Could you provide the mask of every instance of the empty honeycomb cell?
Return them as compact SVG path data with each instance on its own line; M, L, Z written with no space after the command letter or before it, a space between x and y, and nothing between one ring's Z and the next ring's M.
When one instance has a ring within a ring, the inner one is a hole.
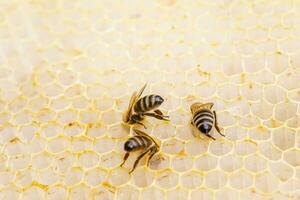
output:
M208 190L205 188L201 188L201 189L193 191L192 190L191 196L191 200L204 199L210 200L214 199L213 192Z
M175 187L178 183L178 178L179 180L178 174L170 170L165 170L161 172L160 172L157 177L155 184L160 187L165 189L169 189Z
M54 99L50 102L50 105L49 105L51 109L56 110L61 110L67 108L70 104L71 103L67 98L63 97L59 96L61 97L58 97Z
M242 158L233 154L229 154L229 155L222 157L219 162L220 162L220 168L225 171L230 172L234 171L238 169L242 168L243 164L243 162Z
M22 187L24 188L29 186L33 182L34 178L36 178L32 172L28 170L23 170L25 171L21 171L17 173L16 172L15 178L15 182L17 186Z
M32 162L32 167L36 169L44 169L49 167L53 161L53 157L49 154L45 152L43 152L38 154L34 156L33 155Z
M253 128L257 126L259 123L260 125L260 121L256 115L255 117L252 113L251 115L248 115L241 117L240 121L239 119L239 124L243 126L244 127L249 128Z
M51 185L48 189L46 197L46 199L66 199L68 194L67 190L63 187L59 186L52 186L51 188Z
M122 162L120 155L115 153L116 152L111 152L106 154L105 154L101 156L100 161L100 166L104 168L111 168L115 167L120 164L121 164L121 160Z
M242 190L249 187L253 184L253 179L252 175L244 170L240 170L235 172L229 177L230 185L234 188L235 188L239 190Z
M282 191L287 192L291 192L299 190L300 186L300 181L295 179L291 179L289 180L280 187L281 190L282 188Z
M150 186L150 187L143 189L141 195L141 199L149 200L154 199L164 199L164 194L163 190L161 190L155 186Z
M111 151L113 148L114 150L115 142L113 139L109 138L104 137L106 138L97 139L93 144L94 149L96 152L101 154L104 153Z
M226 141L216 141L210 144L209 149L210 153L211 153L216 156L221 156L225 155L231 151L232 149L233 144L232 146L232 144Z
M283 52L293 53L297 52L300 48L300 42L298 38L288 38L288 39L280 41L279 45L280 45L281 50L285 51Z
M109 111L105 111L102 115L101 118L104 124L109 125L116 124L114 123L119 122L123 119L120 118L122 118L122 114L121 113L114 110L107 110Z
M294 172L293 168L287 164L281 161L276 161L278 162L274 162L270 163L269 167L274 176L275 176L280 180L284 182L285 182L291 178L293 176Z
M54 172L54 170L50 168L45 170L44 170L40 172L37 179L40 184L44 185L48 185L50 186L54 184L59 181L60 178L58 174Z
M24 109L27 104L27 99L26 99L22 97L17 97L19 98L16 98L9 103L8 107L11 112L16 112L21 110Z
M129 181L130 175L129 175L127 170L123 168L115 168L117 169L113 169L109 175L108 178L109 183L113 186L119 186L124 184Z
M73 84L77 79L77 77L76 73L75 73L71 70L63 70L59 72L57 76L58 77L58 81L61 85L66 86Z
M259 101L261 102L253 103L251 106L251 110L254 114L262 119L267 119L271 117L272 117L273 112L273 108L272 104L270 104L263 100Z
M291 69L283 73L278 77L278 84L284 88L288 90L297 89L300 87L298 82L296 81L299 80L300 74L298 71Z
M69 198L73 200L73 199L76 200L85 199L89 199L90 192L89 188L85 185L83 184L81 184L71 188L70 191Z
M174 126L164 123L160 124L158 124L153 130L152 132L154 136L155 136L159 139L166 139L171 137L175 135L176 128Z
M193 133L193 130L190 125L185 125L187 126L181 126L176 128L176 136L178 139L188 142L186 141L194 140L194 137L192 131Z
M257 143L253 142L252 140L246 139L245 140L239 141L235 143L235 152L239 155L244 155L242 156L248 155L254 153L257 149Z
M216 157L209 154L206 154L202 155L195 160L195 166L197 169L205 171L209 171L216 168L218 163L218 159Z
M228 83L218 87L218 93L220 97L228 100L234 99L238 97L239 95L239 90L237 86L234 84Z
M176 154L182 152L184 147L184 143L182 141L175 139L167 139L169 140L165 140L162 146L162 150L164 153L171 154Z
M161 108L162 108L169 111L175 110L180 108L181 103L181 99L177 97L172 95L167 95L169 96L165 96L163 97L165 101L163 103L161 106Z
M73 85L72 85L65 90L64 93L65 96L71 98L80 96L84 95L86 90L85 87L79 84L75 84Z
M78 119L78 112L74 110L70 109L65 109L67 110L63 110L57 113L57 120L58 122L63 124L66 123L72 123L77 121Z
M170 112L169 115L170 121L172 121L172 124L175 125L179 126L180 125L186 125L186 122L190 120L191 116L189 115L191 114L186 112L182 109L177 109L177 110Z
M190 155L191 155L195 156L200 155L207 152L208 150L209 143L207 141L198 139L197 138L193 138L192 140L188 142L185 146L186 152Z
M263 88L259 85L254 83L249 82L251 83L242 86L240 92L241 92L241 96L244 98L245 98L250 101L256 101L260 98L258 97L262 97L263 92Z
M235 125L236 121L236 119L231 113L225 112L217 112L216 110L217 119L217 123L221 126L219 127L224 127L231 126ZM222 128L221 131L222 133Z
M82 124L75 122L71 122L67 124L64 128L63 133L68 136L74 136L79 135L83 133L84 133L85 129L85 128L84 124Z
M70 169L65 175L64 180L64 184L67 186L74 186L78 184L82 181L83 177L83 173L82 169L75 167L71 168Z
M83 168L89 168L94 167L98 164L99 158L99 157L96 153L92 152L85 152L81 154L80 153L78 160L78 164Z
M215 189L219 189L223 187L227 184L228 179L227 174L222 171L218 170L214 171L212 171L208 173L205 177L205 184L208 188Z
M271 136L271 132L263 126L260 126L249 130L248 133L249 138L255 141L264 140L266 140L270 138Z
M180 200L185 198L189 196L188 193L189 192L185 190L180 188L179 186L178 188L176 188L167 192L166 193L166 200Z
M276 190L277 190L279 183L278 185L279 181L269 172L267 171L256 175L255 178L255 185L259 191L265 192L266 193L270 193L275 191Z
M190 171L181 175L180 180L180 184L185 188L189 189L193 189L197 188L201 186L203 182L203 178L204 178L202 174L196 171Z
M296 115L297 105L297 104L290 102L283 102L281 103L276 105L274 110L275 118L276 119L280 121L285 121L291 118Z
M277 148L270 143L266 142L264 143L260 143L258 149L259 147L259 151L262 155L271 160L279 160L281 158L282 154L282 152Z
M11 182L12 182L14 178L14 174L12 172L6 171L4 171L0 173L0 185L3 186L7 185Z
M107 131L106 127L105 127L101 125L96 123L97 124L90 124L87 126L86 133L87 136L93 138L97 138L103 136L106 132Z
M33 138L28 144L27 142L27 148L28 152L32 153L32 154L36 153L43 152L46 147L47 143L48 142L44 139L39 137L37 137Z
M181 156L177 156L173 158L172 163L173 169L178 172L182 172L187 171L193 167L193 160L190 158Z
M49 102L49 99L45 97L41 96L36 96L38 97L35 97L31 99L30 100L27 108L28 108L32 111L37 111L48 106Z
M132 186L128 185L127 185L120 187L117 192L117 196L116 199L119 200L129 200L138 199L140 195L140 194L139 190L138 190Z
M31 199L33 200L44 199L46 195L46 191L42 188L38 186L33 186L29 188L28 188L22 193L21 198L21 199L25 199L27 200Z
M252 155L251 155L246 158L245 158L244 162L245 164L245 168L251 172L253 172L255 173L266 169L267 167L267 160L266 160L260 156L256 154Z
M265 68L266 66L266 60L264 55L260 54L254 54L254 55L247 57L243 58L244 67L246 72L252 73L257 72ZM257 30L252 30L255 31ZM250 34L249 32L248 34Z
M133 181L134 185L140 188L144 188L150 186L154 181L154 177L155 179L154 173L146 170L145 168L138 168L132 173Z
M292 150L289 150L285 152L284 153L283 158L286 162L295 167L299 166L300 164L298 157L300 153L299 150L295 149L290 149Z
M49 97L56 97L61 94L62 94L63 90L63 88L59 85L56 83L52 83L54 84L50 84L46 86L45 87L43 90L45 95Z
M48 141L47 148L48 151L52 153L58 153L62 152L66 149L67 149L69 145L69 140L68 142L67 138L63 137L57 137L55 138L54 138Z
M27 168L30 164L31 163L31 159L29 155L23 154L22 155L12 156L9 158L8 164L9 165L7 166L13 170L21 170Z
M295 143L295 131L294 131L290 129L284 128L283 127L281 128L275 129L273 132L273 143L279 148L284 151L290 148L294 147Z

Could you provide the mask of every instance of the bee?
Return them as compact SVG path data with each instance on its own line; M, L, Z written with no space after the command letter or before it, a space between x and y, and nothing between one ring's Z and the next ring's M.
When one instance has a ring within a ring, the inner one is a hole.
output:
M218 125L217 119L216 112L211 110L214 104L212 103L203 103L205 104L199 103L193 103L190 108L192 113L193 117L191 121L191 124L195 127L202 133L206 135L206 136L215 140L215 138L210 135L209 134L209 133L212 129L213 125L214 126L218 133L224 137L225 137L225 135L221 133L220 128Z
M145 84L140 90L138 93L134 92L131 97L128 108L125 112L123 116L123 120L125 123L132 124L138 124L144 126L145 129L146 127L141 121L145 118L143 117L148 116L156 118L160 120L170 121L168 120L169 116L164 116L162 112L158 109L155 108L158 108L164 101L164 100L161 96L152 94L153 95L148 95L141 98L140 98L147 84ZM152 110L154 110L154 112L148 112Z
M149 156L147 160L147 167L149 164L149 162L154 155L159 151L159 146L152 137L145 133L139 130L134 129L134 132L137 134L126 141L124 145L124 149L126 152L126 154L124 156L123 161L120 166L122 167L128 158L130 153L130 152L134 152L139 150L143 150L140 155L139 155L135 161L133 166L130 172L128 173L132 173L134 171L140 160L141 159L147 154L149 154Z

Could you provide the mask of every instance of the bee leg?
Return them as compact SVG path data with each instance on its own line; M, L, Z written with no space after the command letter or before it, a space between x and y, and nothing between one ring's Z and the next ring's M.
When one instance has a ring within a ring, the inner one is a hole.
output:
M124 155L123 161L120 165L120 167L122 167L128 158L130 153L129 152L125 152L127 153Z
M158 109L157 109L153 111L155 112L153 113L155 113L162 116L166 118L169 118L169 116L164 116L162 112Z
M150 161L153 156L158 152L158 149L155 147L151 148L151 150L150 155L147 161L147 166L149 166Z
M213 111L215 120L215 127L217 131L221 136L225 137L225 135L221 133L220 128L218 126L217 118L216 113L217 112Z
M138 124L142 126L146 129L148 128L141 122L140 122L139 118L140 120L141 116L139 115L132 115L132 119L131 117L132 122Z
M134 171L140 160L142 158L148 153L150 149L148 149L143 152L143 153L139 155L134 163L133 168L132 168L130 172L129 170L129 174L130 174Z
M160 120L163 120L168 121L170 120L166 118L168 117L160 115L153 113L143 113L143 115L144 115L156 118Z
M215 138L208 134L205 134L206 136L214 140L217 140Z

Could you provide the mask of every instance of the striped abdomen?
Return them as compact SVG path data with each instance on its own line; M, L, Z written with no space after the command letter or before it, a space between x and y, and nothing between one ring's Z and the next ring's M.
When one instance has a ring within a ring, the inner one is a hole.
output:
M158 107L162 104L164 100L161 96L157 95L147 95L149 96L145 96L138 100L134 106L134 111L137 113L143 113L149 111Z
M149 147L152 143L152 141L147 138L143 136L135 136L130 138L125 142L124 146L124 150L128 152L135 151L142 149L146 147Z
M201 110L194 115L193 119L193 123L197 128L199 131L205 134L208 134L211 130L214 123L214 117L213 113L209 110L204 109L206 110Z

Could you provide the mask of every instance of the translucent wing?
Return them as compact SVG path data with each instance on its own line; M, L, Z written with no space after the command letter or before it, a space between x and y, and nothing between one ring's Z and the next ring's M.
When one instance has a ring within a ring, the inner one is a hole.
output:
M128 107L123 116L123 120L126 124L128 122L132 112L132 108L134 104L136 101L136 92L134 92L131 97Z
M140 90L137 94L136 90L132 95L129 103L128 108L126 111L123 116L123 120L126 124L130 119L130 117L132 113L132 109L137 100L139 99L145 89L147 85L147 82Z
M140 90L137 94L136 97L137 98L136 101L140 98L147 85L147 82Z

